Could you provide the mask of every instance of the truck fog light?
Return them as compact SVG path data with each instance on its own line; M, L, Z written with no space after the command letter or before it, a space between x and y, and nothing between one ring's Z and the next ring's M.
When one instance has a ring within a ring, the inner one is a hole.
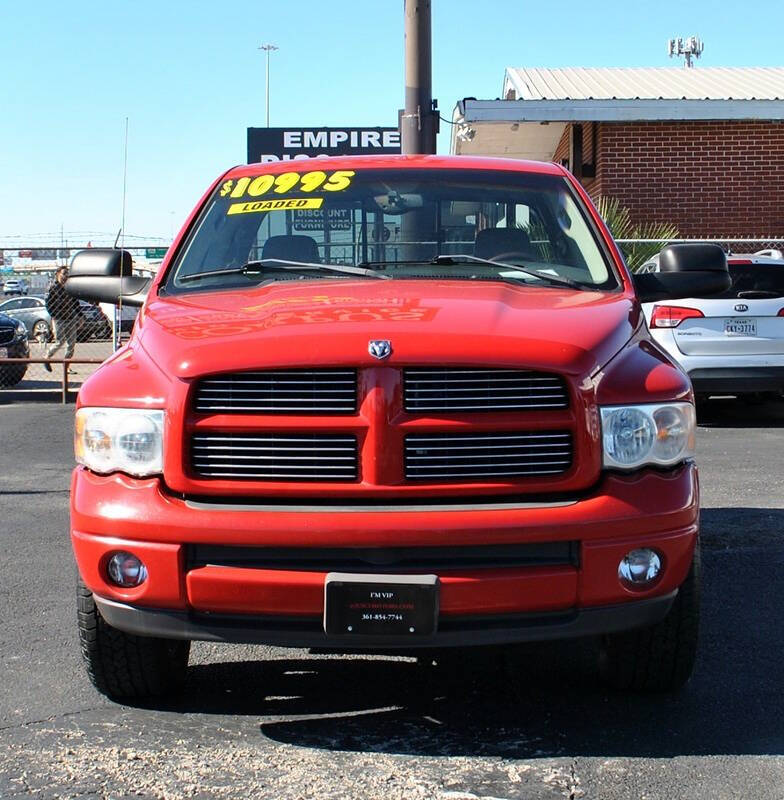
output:
M108 561L107 566L107 572L111 581L120 587L127 588L138 586L146 580L147 576L147 569L143 562L137 557L130 553L121 551L113 554Z
M661 571L661 559L656 552L648 548L644 548L629 551L620 562L618 570L620 582L628 586L641 588L654 581Z

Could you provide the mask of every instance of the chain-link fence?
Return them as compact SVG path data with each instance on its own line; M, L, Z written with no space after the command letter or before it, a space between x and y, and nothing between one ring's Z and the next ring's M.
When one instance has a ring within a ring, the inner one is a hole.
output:
M627 264L632 271L637 271L666 245L682 243L714 243L719 245L729 254L768 254L778 258L777 251L784 258L784 237L762 239L758 238L742 238L728 239L724 238L658 239L620 239L616 240L625 257Z
M0 282L0 396L12 396L20 393L47 396L54 392L65 399L67 390L74 391L120 343L129 337L138 308L125 307L120 314L112 305L78 301L66 294L57 275L73 251L47 251L55 254L54 258L46 261L22 257L19 265L9 252L28 252L23 250L11 251L0 249ZM639 270L666 245L683 242L714 242L733 254L759 254L784 257L784 237L763 239L680 239L676 240L622 239L617 241L632 271ZM163 248L133 247L134 270L143 274L154 274L165 252Z
M14 250L0 249L0 397L14 397L23 394L48 398L54 393L64 398L78 387L116 347L129 337L138 309L127 306L120 311L110 304L96 304L75 299L65 292L64 285L67 279L67 263L74 252L80 248L53 250L15 248ZM134 258L134 270L142 274L155 274L166 248L128 247Z

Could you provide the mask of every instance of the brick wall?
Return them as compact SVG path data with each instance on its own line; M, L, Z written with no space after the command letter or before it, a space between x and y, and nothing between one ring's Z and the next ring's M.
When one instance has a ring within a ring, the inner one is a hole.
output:
M564 160L568 160L570 155L570 140L572 124L567 124L554 153L552 160L556 163L561 164Z
M583 164L589 164L596 156L597 164L597 178L583 178L582 183L588 193L595 199L601 194L601 185L599 180L601 124L583 123ZM568 160L568 168L572 170L571 155L571 135L572 123L567 125L553 155L552 160L559 164ZM594 135L597 140L594 145Z
M584 184L594 198L601 194L619 198L637 221L662 221L675 223L683 236L742 237L784 236L784 124L761 121L698 121L694 122L663 122L599 123L597 178ZM584 148L585 160L591 158L589 146Z

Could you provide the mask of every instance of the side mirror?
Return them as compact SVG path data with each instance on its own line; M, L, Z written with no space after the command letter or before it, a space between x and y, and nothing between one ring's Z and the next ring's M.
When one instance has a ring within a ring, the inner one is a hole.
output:
M659 255L659 271L633 274L633 282L639 299L642 303L670 299L710 296L727 290L731 285L725 252L718 245L707 243L686 243L666 246Z
M66 293L83 300L137 306L143 306L152 278L132 275L132 257L128 251L113 249L95 248L77 252L72 259L65 287Z

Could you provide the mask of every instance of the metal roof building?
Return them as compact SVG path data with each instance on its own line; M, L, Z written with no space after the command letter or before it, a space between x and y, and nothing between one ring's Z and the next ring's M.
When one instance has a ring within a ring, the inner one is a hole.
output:
M501 99L483 100L468 98L459 102L453 112L452 153L472 155L489 155L561 162L577 176L594 197L603 194L620 197L636 217L675 221L686 235L708 235L706 227L720 227L728 235L750 234L749 227L784 230L784 202L759 196L763 186L775 187L779 197L784 186L784 67L697 67L613 68L506 68ZM704 194L716 208L708 215L703 205L673 197L674 182Z
M678 67L659 67L655 68L507 68L504 81L504 98L514 100L691 100L757 100L761 101L784 100L784 67L700 67L689 69Z

